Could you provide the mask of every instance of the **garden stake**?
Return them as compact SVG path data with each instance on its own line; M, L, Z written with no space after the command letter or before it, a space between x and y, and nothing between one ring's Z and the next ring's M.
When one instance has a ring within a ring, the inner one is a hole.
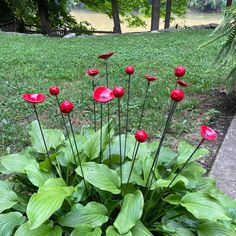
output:
M96 131L96 104L94 100L93 101L93 113L94 127L95 133ZM92 88L94 92L95 86L94 79L92 79Z
M101 102L101 109L100 124L100 154L99 161L101 164L102 160L102 141L103 143L102 137L102 133L103 119L103 105Z
M71 130L74 142L76 151L77 153L79 164L81 171L81 172L83 179L85 187L86 192L88 193L88 191L85 179L83 170L81 160L80 158L78 149L76 140L75 135L73 129L72 123L70 118L70 114L68 112L68 118L70 125Z

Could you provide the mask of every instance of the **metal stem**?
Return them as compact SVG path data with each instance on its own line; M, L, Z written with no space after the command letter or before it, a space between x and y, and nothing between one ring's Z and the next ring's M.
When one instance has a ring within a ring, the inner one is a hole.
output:
M102 133L103 119L103 105L101 102L101 111L100 124L101 128L100 126L100 157L99 161L101 164L102 160L102 141L103 143L102 137Z
M39 118L37 111L36 106L34 103L33 106L35 113L39 126L40 130L43 140L45 148L49 161L50 165L52 165L50 158L50 155L47 147L45 138L43 132Z
M130 92L130 86L131 82L130 84L131 75L129 75L128 84L128 93L127 104L126 119L125 132L125 136L124 151L124 159L125 161L126 153L127 137L128 124L129 116L129 108Z
M94 129L96 133L96 104L94 100L93 101L93 114L94 128ZM92 79L92 84L93 92L95 88L94 79Z
M119 114L121 114L120 103L120 98L118 98L118 120L119 136L119 141L120 157L120 173L121 185L122 186L122 164L123 163L122 156L122 151L121 147L122 149L121 140L121 118L120 120L121 115ZM121 195L122 197L122 188L121 186Z
M74 142L77 154L80 168L81 170L81 172L83 179L86 191L88 194L88 191L85 179L83 170L81 160L80 158L78 149L76 140L72 125L72 124L69 113L68 114L68 118L70 125L71 130Z
M70 136L69 135L69 130L68 130L64 116L60 109L59 109L60 111L61 116L63 121L64 127L65 125L66 132L69 142L69 143L71 147L72 153L74 158L75 164L77 163L76 158L76 157L73 147ZM56 100L59 108L60 108L60 105L58 97L56 95Z

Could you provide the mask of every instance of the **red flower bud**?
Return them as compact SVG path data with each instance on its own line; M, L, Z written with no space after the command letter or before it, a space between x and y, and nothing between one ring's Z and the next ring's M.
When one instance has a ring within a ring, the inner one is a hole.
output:
M209 127L205 125L203 125L200 127L201 133L201 135L203 139L212 141L216 139L217 139L218 135L217 134L214 130Z
M179 66L175 68L175 74L177 77L181 77L185 75L186 71L185 67L181 66Z
M54 96L58 95L60 91L59 87L55 86L51 86L49 89L50 94Z
M72 102L68 100L63 101L60 105L60 108L61 112L66 113L70 113L74 108L74 106Z
M116 87L113 89L113 93L116 98L120 98L124 95L125 91L124 91L123 87Z
M126 74L130 74L129 75L134 73L134 67L132 66L127 66L125 69Z
M104 103L108 102L114 98L114 96L113 91L108 88L104 86L99 86L101 87L98 87L94 90L93 95L93 99L98 102Z
M184 92L180 89L175 89L171 91L170 96L173 101L178 102L182 101L184 98Z
M148 75L144 77L149 81L153 81L157 80L157 78L153 76Z
M91 70L93 69L89 70L85 73L88 75L94 77L98 74L99 74L99 71L97 70Z
M135 138L138 142L142 142L141 143L146 141L147 140L149 136L147 132L143 130L138 130L135 134Z
M105 60L112 56L114 53L113 52L110 52L103 54L97 57L100 59L104 59Z
M33 103L34 104L43 102L46 98L47 97L43 94L23 94L22 97L24 100L30 103Z
M181 80L177 80L176 83L177 83L182 87L188 87L191 86L187 83Z

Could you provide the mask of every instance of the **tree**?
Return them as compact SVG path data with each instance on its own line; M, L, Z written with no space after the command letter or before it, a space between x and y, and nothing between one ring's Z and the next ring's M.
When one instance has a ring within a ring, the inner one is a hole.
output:
M117 33L121 34L121 29L120 22L119 11L118 0L112 0L112 13L114 25L113 32L115 33Z
M226 6L228 7L232 5L233 0L227 0Z
M152 9L151 24L151 31L154 31L159 30L160 14L160 0L152 0Z
M166 10L165 19L165 23L164 27L165 29L170 27L171 15L172 4L172 0L167 0L166 3Z

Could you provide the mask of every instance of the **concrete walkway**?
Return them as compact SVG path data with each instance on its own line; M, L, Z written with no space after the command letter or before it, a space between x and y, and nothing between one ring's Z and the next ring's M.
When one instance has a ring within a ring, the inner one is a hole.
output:
M217 155L214 163L210 172L210 176L214 177L216 180L218 188L228 195L236 199L236 114L231 122L231 123L221 147Z

